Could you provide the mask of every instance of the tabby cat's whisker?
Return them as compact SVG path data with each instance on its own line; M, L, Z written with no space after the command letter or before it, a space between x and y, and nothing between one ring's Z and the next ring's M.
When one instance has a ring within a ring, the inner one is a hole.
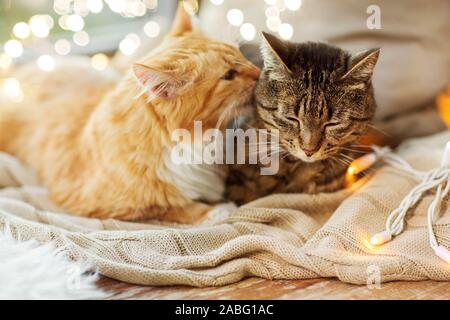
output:
M342 158L343 154L341 153L339 153L335 156L337 156L337 158L343 161L348 165L353 161L346 158Z
M336 161L336 163L345 166L343 167L347 167L349 165L341 159L335 156L333 156L329 159Z
M356 144L352 144L348 146L351 146L349 147L363 148L372 149L370 145Z
M356 160L354 158L346 154L342 153L339 154L348 160L351 161Z
M343 147L339 147L339 150L344 150L352 152L366 154L367 152L368 151L353 149L354 148Z

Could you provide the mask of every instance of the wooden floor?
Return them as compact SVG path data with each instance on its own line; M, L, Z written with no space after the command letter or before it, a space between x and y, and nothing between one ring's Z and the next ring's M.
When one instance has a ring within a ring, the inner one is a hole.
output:
M106 278L99 279L99 287L112 294L111 299L342 299L346 300L353 299L400 299L404 300L425 299L431 299L450 300L450 282L421 281L417 282L393 282L382 284L379 289L370 289L366 286L359 286L343 283L337 280L331 279L296 280L281 280L273 281L256 278L250 278L235 284L223 287L197 288L179 286L167 287L156 287L132 285Z

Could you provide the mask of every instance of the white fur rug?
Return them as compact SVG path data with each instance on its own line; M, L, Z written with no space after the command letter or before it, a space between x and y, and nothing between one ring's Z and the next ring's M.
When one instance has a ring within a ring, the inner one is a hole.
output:
M35 241L18 241L13 238L7 229L5 232L0 231L0 299L101 299L107 297L106 293L98 289L95 283L98 278L96 274L87 272L89 266L85 263L73 261L69 259L51 243L41 245Z

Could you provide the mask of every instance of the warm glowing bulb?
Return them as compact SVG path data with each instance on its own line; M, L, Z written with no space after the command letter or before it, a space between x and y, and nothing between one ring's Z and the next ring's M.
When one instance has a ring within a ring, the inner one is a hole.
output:
M40 69L47 72L51 71L55 69L55 61L53 57L49 55L41 55L37 60L37 64Z
M69 41L65 39L61 39L55 42L55 51L60 55L65 55L69 54L71 49L71 45Z
M20 57L23 53L23 47L22 43L17 40L8 40L4 45L4 49L5 53L11 57L15 58Z
M254 39L255 38L256 30L253 24L249 23L245 23L241 25L240 30L241 35L245 40L250 41Z
M290 24L286 23L284 23L280 25L278 29L278 32L281 38L288 40L292 38L293 34L293 28Z
M284 3L287 9L293 11L297 11L301 7L302 1L300 0L284 0Z
M385 231L378 233L371 237L370 242L372 245L377 246L378 246L390 241L392 238L392 234L388 231L385 230Z
M375 153L370 153L354 160L350 165L347 170L347 173L351 175L356 175L372 166L376 161L377 157Z
M352 164L348 167L347 172L349 175L353 175L357 174L355 165Z
M237 9L232 9L228 11L227 16L228 22L232 25L236 26L240 26L243 22L244 18L243 13L241 10Z
M147 36L151 38L157 37L160 33L160 28L159 24L153 21L148 21L144 26L144 31Z
M30 36L31 31L27 23L23 22L17 22L13 28L13 33L17 38L24 39Z
M438 95L436 101L438 108L439 113L442 118L449 128L450 128L450 86L449 86L446 91L445 91Z
M109 59L106 55L102 53L99 53L92 56L91 60L91 64L93 68L100 71L106 69Z

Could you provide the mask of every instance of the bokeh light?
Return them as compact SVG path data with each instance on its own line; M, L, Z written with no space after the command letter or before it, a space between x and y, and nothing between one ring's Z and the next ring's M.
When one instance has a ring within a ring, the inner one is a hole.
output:
M84 28L84 21L82 17L78 15L74 14L68 16L66 21L65 22L66 25L68 29L75 32L80 31Z
M113 12L120 13L124 12L126 10L127 4L125 0L108 0L110 1L106 1L109 6L109 7Z
M270 18L266 20L266 24L269 29L273 32L277 32L280 27L282 23L280 19L278 17L276 18Z
M157 37L160 33L160 28L159 24L153 21L148 21L144 26L144 31L147 36L151 38Z
M87 32L83 31L80 31L73 34L73 40L77 45L81 46L85 46L89 43L90 39L90 38Z
M210 0L211 3L215 5L222 5L224 1L225 0Z
M13 33L16 37L21 39L25 39L29 37L31 33L30 28L26 22L19 22L15 24L13 28Z
M3 81L2 86L2 92L5 97L9 100L13 102L18 103L22 102L24 98L24 94L21 87L20 83L17 79L13 78L8 78Z
M265 14L267 18L278 18L280 14L280 12L278 8L274 6L270 6L265 10Z
M54 3L53 8L56 13L60 15L62 15L69 14L71 10L71 0L55 0Z
M33 35L39 38L46 38L49 34L51 28L51 24L49 19L46 16L42 15L35 15L30 18L29 22L29 26Z
M95 13L93 14L100 13L103 9L103 1L101 0L87 0L87 5L86 3L87 8L90 12Z
M65 39L61 39L55 42L55 51L60 55L66 55L70 53L71 49L71 45L69 41Z
M147 9L152 10L156 9L158 4L158 1L156 0L144 0L144 4L146 5Z
M301 7L302 1L300 0L284 0L284 3L287 9L293 11L297 11Z
M4 44L4 50L6 54L13 58L15 58L20 57L23 53L24 50L23 47L22 43L17 40L13 39L8 41Z
M108 65L109 59L106 55L102 53L99 53L92 56L91 60L91 64L93 68L100 71L106 69L106 68Z
M119 47L120 51L125 55L132 55L135 51L140 45L140 40L139 36L133 33L129 34L120 42Z
M292 25L291 25L287 23L283 23L279 26L278 31L278 33L282 39L288 40L292 38L294 30L293 29Z
M241 10L237 9L232 9L227 12L227 18L229 23L234 26L239 26L243 23L244 17L243 13Z
M0 69L4 69L4 70L9 68L12 64L12 58L6 54L5 53L1 53L3 54L0 54Z
M240 30L241 35L245 40L250 41L254 39L256 34L256 30L253 24L249 23L245 23L241 25Z
M40 69L47 72L52 71L55 69L55 61L53 57L45 54L46 55L41 55L37 60L37 64Z

